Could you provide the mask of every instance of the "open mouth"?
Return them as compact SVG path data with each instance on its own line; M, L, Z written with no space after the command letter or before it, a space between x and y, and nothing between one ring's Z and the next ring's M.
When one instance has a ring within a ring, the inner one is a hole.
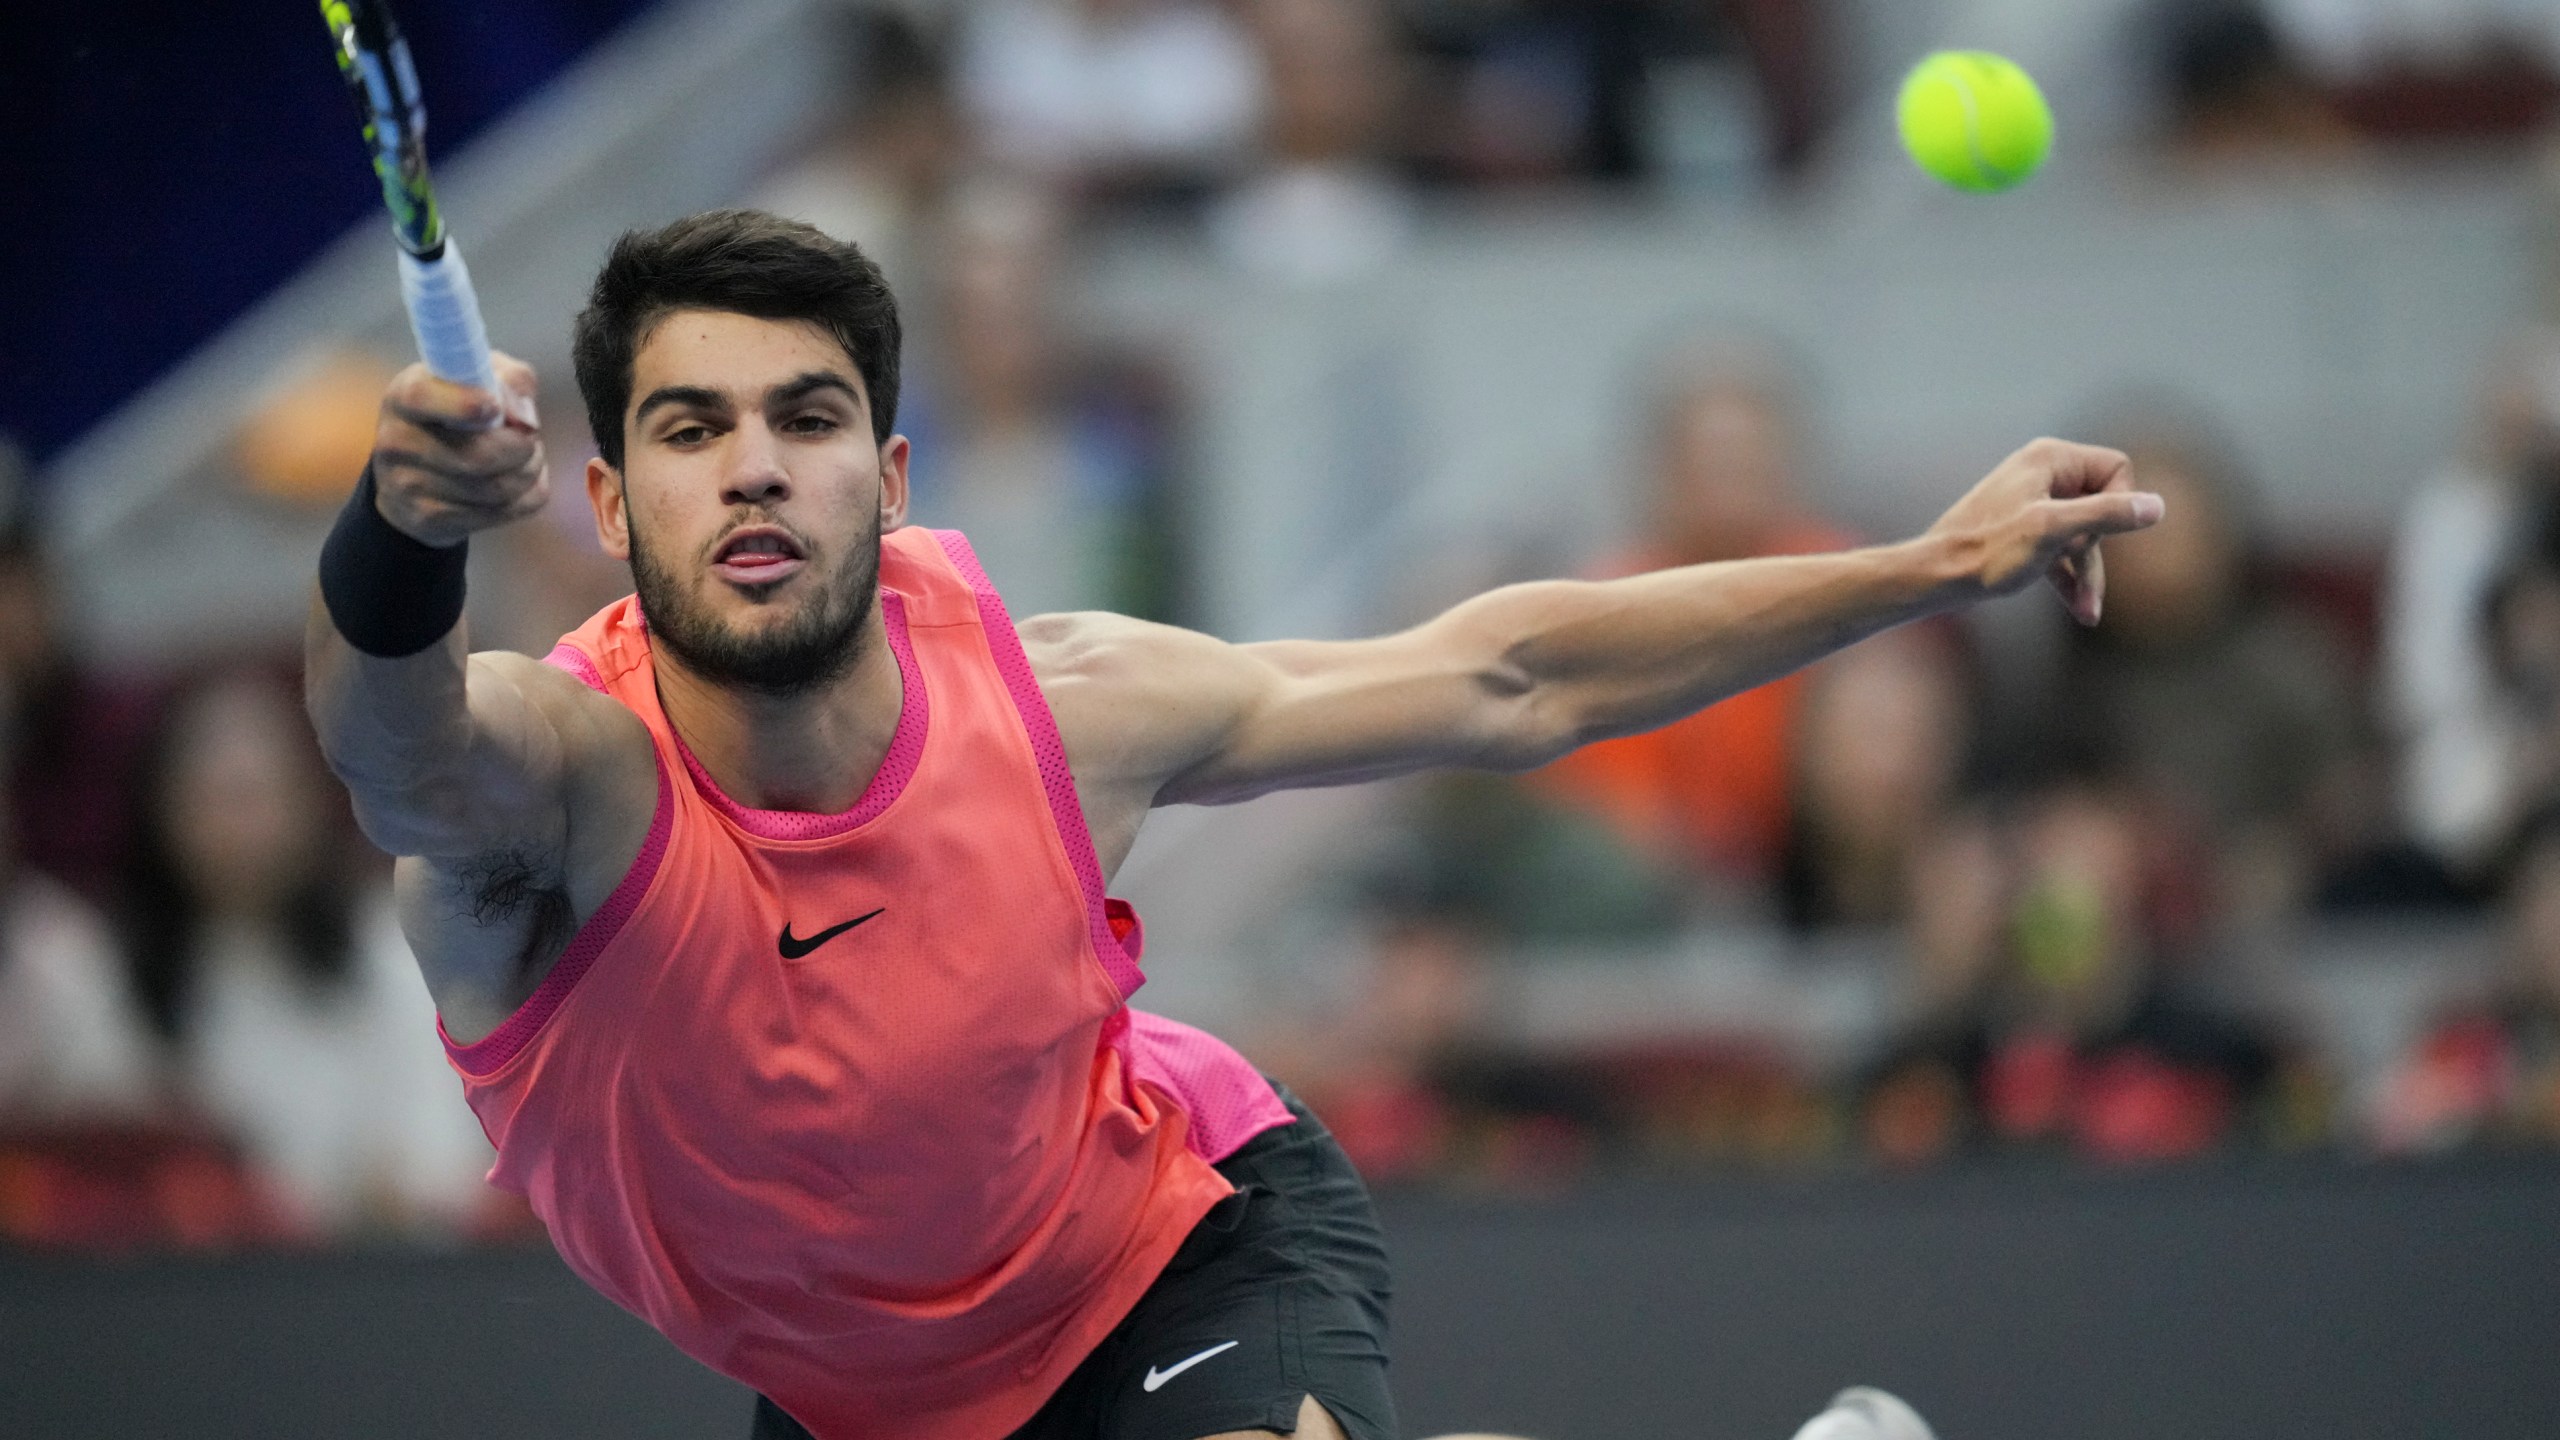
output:
M797 572L807 561L798 543L786 532L772 525L743 528L726 538L714 552L713 569L723 577L738 585L757 586L772 584Z

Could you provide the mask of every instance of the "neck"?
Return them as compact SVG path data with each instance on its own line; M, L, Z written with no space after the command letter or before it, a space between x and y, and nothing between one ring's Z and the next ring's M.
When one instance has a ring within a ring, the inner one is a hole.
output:
M864 626L856 664L836 681L801 694L780 698L717 683L692 672L662 646L654 654L658 697L672 727L722 791L738 804L755 809L835 814L852 808L887 757L904 705L904 681L887 640L883 604L875 604Z

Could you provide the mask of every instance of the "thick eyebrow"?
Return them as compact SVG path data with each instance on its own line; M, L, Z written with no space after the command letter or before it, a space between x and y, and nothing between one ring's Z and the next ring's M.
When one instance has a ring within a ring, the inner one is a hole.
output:
M859 407L861 400L860 392L851 380L838 372L820 369L805 372L770 389L765 400L768 407L786 406L822 390L835 389Z
M859 407L862 396L852 381L838 372L823 369L804 372L769 389L765 402L768 407L785 407L822 390L836 390ZM654 410L668 406L682 406L720 413L730 409L728 397L718 390L698 385L667 385L653 390L638 406L631 423L637 428Z
M631 423L635 427L644 422L652 411L666 406L677 405L712 411L724 411L729 408L727 398L719 392L707 387L688 385L669 385L653 390L638 406Z

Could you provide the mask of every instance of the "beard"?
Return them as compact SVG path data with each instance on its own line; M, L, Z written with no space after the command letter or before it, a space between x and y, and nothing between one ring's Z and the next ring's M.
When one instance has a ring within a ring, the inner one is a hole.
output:
M630 530L631 566L638 599L654 645L662 645L687 668L708 681L775 699L793 698L826 685L849 673L861 656L864 630L876 598L882 533L876 516L866 534L856 537L833 584L801 600L797 613L777 624L748 632L723 620L660 561L635 524ZM780 523L767 516L756 516L741 523ZM779 603L768 595L753 602L760 607ZM801 575L815 580L816 565L812 563ZM804 544L802 548L814 563L817 552Z

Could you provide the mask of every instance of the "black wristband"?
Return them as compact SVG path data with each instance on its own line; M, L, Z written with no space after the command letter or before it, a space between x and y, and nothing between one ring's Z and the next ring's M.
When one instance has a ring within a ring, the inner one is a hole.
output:
M381 658L400 658L423 651L443 639L461 618L464 606L467 541L444 547L429 546L399 531L378 513L373 472L369 464L323 546L319 567L320 594L337 630L358 651Z

